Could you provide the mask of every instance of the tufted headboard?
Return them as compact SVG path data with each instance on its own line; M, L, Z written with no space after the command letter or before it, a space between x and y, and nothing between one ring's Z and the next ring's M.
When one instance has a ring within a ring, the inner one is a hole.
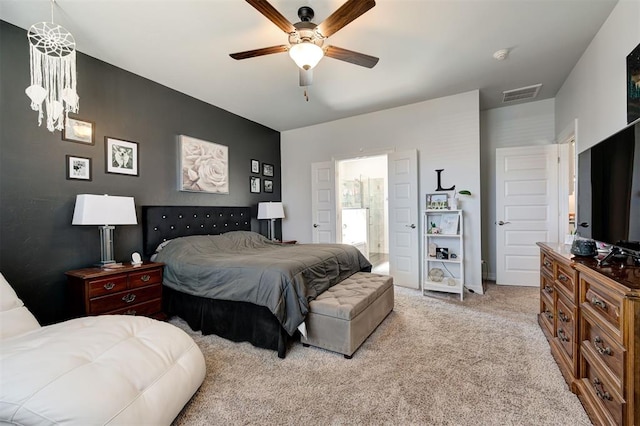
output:
M179 237L193 235L212 235L241 230L251 231L251 207L243 207L166 206L142 206L143 242L144 253L148 256L153 254L158 245L164 241Z

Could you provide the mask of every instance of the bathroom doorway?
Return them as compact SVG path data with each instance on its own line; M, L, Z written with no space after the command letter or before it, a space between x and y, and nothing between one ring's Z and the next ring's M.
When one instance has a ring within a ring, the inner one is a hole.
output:
M388 186L387 155L377 155L377 156L349 159L338 161L337 173L338 177L337 217L340 231L338 237L342 243L354 245L373 263L373 272L384 274L389 274L388 208Z

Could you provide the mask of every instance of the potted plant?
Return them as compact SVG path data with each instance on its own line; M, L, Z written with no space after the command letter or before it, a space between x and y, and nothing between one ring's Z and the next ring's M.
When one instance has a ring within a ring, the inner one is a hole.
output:
M459 201L458 195L464 195L471 196L471 192L469 190L465 190L455 191L454 189L454 193L453 195L449 200L449 208L452 210L457 210L459 207L458 199Z

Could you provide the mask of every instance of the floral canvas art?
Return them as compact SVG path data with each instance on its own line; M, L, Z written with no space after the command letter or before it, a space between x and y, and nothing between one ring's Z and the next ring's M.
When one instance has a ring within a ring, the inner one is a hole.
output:
M228 147L223 145L205 141L190 137L181 135L179 141L180 166L181 166L179 189L184 191L214 193L225 194L229 194L228 151Z

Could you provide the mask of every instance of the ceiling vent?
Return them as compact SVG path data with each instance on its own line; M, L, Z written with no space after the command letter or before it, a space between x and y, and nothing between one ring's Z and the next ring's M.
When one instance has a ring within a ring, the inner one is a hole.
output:
M525 100L536 98L540 89L543 84L538 84L530 86L506 91L503 91L503 103Z

